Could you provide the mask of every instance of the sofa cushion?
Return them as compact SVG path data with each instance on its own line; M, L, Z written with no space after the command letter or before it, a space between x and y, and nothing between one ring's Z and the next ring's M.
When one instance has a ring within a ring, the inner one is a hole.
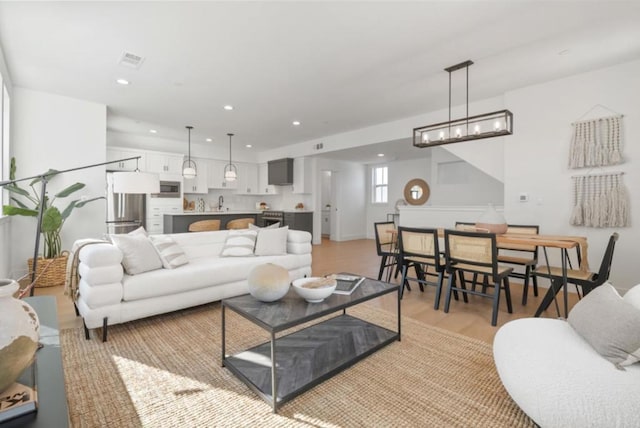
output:
M256 230L242 229L237 229L235 230L230 230L228 234L223 248L221 254L222 257L244 257L253 255L256 242L256 238L258 234Z
M225 286L246 280L248 275L252 268L262 263L272 263L280 265L289 271L311 265L311 253L302 255L289 255L256 257L252 256L244 257L209 258L199 258L192 260L187 264L171 270L161 269L134 276L125 275L123 279L123 300L130 301L181 293L198 289L219 286Z
M624 301L631 304L639 310L640 310L640 284L638 284L626 292L623 298Z
M162 261L148 237L142 234L135 235L112 235L112 242L123 252L123 258L122 263L127 274L134 275L153 270L162 268Z
M260 256L281 255L287 253L287 246L288 226L283 226L285 227L274 229L268 229L264 228L258 231L258 235L255 248L255 255Z
M619 368L633 364L640 361L640 310L622 299L614 287L608 282L595 289L576 304L569 314L568 319L569 324L602 356L613 363Z
M170 236L164 235L151 235L149 238L154 246L162 262L162 266L166 269L172 269L185 264L189 262L188 261L184 252L180 247Z

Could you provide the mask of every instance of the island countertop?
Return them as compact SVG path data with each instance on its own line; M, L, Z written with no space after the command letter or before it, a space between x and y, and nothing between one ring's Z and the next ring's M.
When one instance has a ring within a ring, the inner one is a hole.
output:
M166 213L165 215L171 216L198 215L210 216L229 215L243 215L241 214L250 215L256 215L262 212L261 211L255 210L230 210L228 211L205 211L201 212L195 211L185 211L181 213Z

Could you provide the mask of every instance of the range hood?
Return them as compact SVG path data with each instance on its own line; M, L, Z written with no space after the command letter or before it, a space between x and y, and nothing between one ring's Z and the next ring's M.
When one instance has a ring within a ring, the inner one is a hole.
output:
M284 159L273 160L268 162L268 185L289 185L293 184L293 168L294 158L282 158Z

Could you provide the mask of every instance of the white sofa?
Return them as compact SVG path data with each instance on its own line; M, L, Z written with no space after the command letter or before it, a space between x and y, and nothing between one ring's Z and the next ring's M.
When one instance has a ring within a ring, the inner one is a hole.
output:
M222 231L170 234L173 239L185 253L188 263L173 269L158 269L134 275L126 275L122 267L123 254L117 246L109 243L102 243L84 246L79 251L78 257L79 291L76 303L77 310L83 318L87 339L89 335L88 329L104 327L102 340L106 340L107 325L117 324L248 293L247 277L253 266L265 263L275 263L287 269L292 280L311 275L311 233L291 229L287 233L287 254L270 256L219 257L229 231Z
M504 387L519 407L541 427L640 427L640 362L620 370L602 356L564 319L526 318L512 321L500 328L495 337L493 348L496 367ZM640 285L633 288L637 300L640 293Z

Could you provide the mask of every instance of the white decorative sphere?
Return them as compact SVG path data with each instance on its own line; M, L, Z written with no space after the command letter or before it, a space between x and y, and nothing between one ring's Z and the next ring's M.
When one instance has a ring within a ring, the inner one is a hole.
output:
M37 349L39 337L39 321L36 313L33 308L24 301L13 298L13 294L18 290L19 286L15 280L0 279L0 393L11 385L31 362Z
M283 297L288 292L290 284L289 272L284 268L278 265L271 263L266 263L253 268L248 277L248 285L249 293L255 298L263 302L273 302Z

